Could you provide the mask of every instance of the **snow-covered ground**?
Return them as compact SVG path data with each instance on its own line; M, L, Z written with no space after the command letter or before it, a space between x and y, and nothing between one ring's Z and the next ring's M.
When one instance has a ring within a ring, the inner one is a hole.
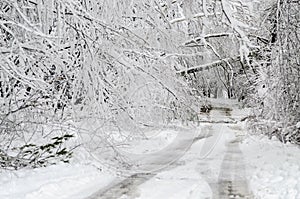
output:
M244 140L241 146L246 162L248 172L247 176L252 190L255 194L256 198L285 199L300 199L300 148L290 144L283 144L276 140L270 140L266 137L252 136Z
M218 196L225 198L292 199L300 199L300 155L298 147L290 144L283 145L278 140L270 140L262 136L246 134L245 123L239 120L247 115L247 109L241 109L234 103L213 102L215 107L210 113L200 115L201 122L199 126L180 127L178 124L172 127L152 130L145 133L143 138L139 140L133 140L123 148L123 153L129 159L137 164L125 175L114 175L120 171L114 170L108 170L99 163L91 160L73 161L69 164L54 165L46 168L31 169L25 169L17 171L0 171L0 199L84 199L110 198L167 199L189 199L210 198Z
M17 171L1 171L0 176L0 198L3 199L71 199L80 199L89 196L92 192L96 191L99 187L104 186L115 178L109 173L101 171L101 172L95 167L91 165L77 164L59 164L44 168L30 169L24 169Z

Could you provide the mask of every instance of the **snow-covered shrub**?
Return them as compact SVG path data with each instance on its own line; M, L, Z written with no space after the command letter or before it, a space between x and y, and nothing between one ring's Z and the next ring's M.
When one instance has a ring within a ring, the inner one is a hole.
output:
M63 146L67 141L74 136L70 134L65 134L63 135L54 137L49 141L45 144L41 145L37 145L32 143L29 143L19 147L15 147L8 153L0 149L0 168L9 169L18 169L26 167L36 168L37 167L43 167L48 165L55 164L60 161L65 162L63 163L68 163L72 155L72 150Z

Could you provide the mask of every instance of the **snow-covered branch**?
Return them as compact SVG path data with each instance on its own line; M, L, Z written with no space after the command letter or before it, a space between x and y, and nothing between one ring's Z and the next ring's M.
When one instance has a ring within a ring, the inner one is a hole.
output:
M226 58L209 63L192 67L178 71L176 71L176 74L178 74L182 75L197 72L199 72L210 69L212 68L221 66L223 64L227 64L227 62L231 62L238 61L239 59L239 57L232 58L230 57L231 58Z
M196 14L195 14L190 17L183 16L181 17L170 20L170 23L173 24L181 22L188 20L197 18L201 18L211 16L219 15L222 13L198 13Z
M233 35L233 33L225 32L221 33L215 33L207 34L202 36L196 37L187 41L183 44L182 45L182 46L186 46L191 44L193 43L197 43L202 41L200 40L206 39L220 37L227 37Z
M233 5L227 0L221 0L221 3L223 12L227 19L230 27L240 36L240 43L241 41L240 48L240 56L243 61L245 59L249 64L249 59L248 57L250 53L250 48L257 48L257 46L253 45L251 41L249 39L244 29L250 30L248 29L252 29L254 28L245 23L240 20L236 19L237 18L233 16L234 14ZM240 2L241 5L244 5L242 4L244 3Z

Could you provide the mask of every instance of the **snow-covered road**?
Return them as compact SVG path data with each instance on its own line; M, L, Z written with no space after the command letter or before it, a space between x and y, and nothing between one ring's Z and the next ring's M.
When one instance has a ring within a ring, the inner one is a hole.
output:
M138 193L136 193L138 186L144 183L152 178L162 171L169 170L177 166L178 161L190 148L194 142L200 139L204 139L207 135L200 136L197 131L186 128L177 128L178 132L176 137L172 141L172 142L165 147L158 151L146 154L130 153L123 151L123 155L132 162L136 162L134 166L130 171L126 171L123 175L116 179L109 185L90 196L89 199L95 199L102 198L104 199L119 198L124 195L130 198L134 198L138 196ZM128 177L128 172L130 174Z
M247 115L247 111L231 105L218 104L209 114L200 115L201 124L187 127L179 124L148 132L148 139L132 141L132 146L125 147L122 153L133 165L129 170L107 170L99 163L87 159L83 161L85 155L70 164L60 164L44 168L32 169L25 169L17 171L0 171L0 199L118 199L198 199L225 198L286 199L300 199L300 157L299 148L291 144L283 144L276 140L270 140L263 136L249 134L245 129L245 123L239 120Z
M204 175L203 179L198 173L199 182L194 181L195 184L206 184L211 192L210 198L251 198L251 194L246 177L245 166L243 159L243 155L239 147L239 143L243 137L237 137L233 131L228 126L233 126L238 121L231 118L231 110L228 108L219 108L213 109L210 114L204 114L201 119L204 124L195 130L182 129L171 143L163 149L155 153L145 155L135 156L137 162L139 162L139 167L135 168L136 173L126 178L121 178L117 179L107 187L98 191L87 199L135 198L182 198L182 196L169 196L173 194L167 191L160 196L154 197L143 193L143 187L155 180L159 176L168 173L173 174L173 179L178 175L175 170L183 168L203 171L207 169L207 165L201 163L211 161L216 162L215 158L219 159L219 166L214 168L213 172L218 173L219 178L215 178L209 183L205 181L205 177L212 177ZM187 176L182 179L183 183L189 183L194 176ZM185 196L188 198L192 197L193 190L188 189L189 193ZM190 168L192 164L195 168ZM179 190L171 190L172 192Z

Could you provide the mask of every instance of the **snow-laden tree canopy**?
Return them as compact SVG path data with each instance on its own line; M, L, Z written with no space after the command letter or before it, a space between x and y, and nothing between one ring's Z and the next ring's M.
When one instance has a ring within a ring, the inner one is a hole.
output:
M45 135L44 126L66 125L69 129L81 123L82 131L86 131L84 123L88 121L97 121L96 130L87 133L99 136L107 144L107 136L102 129L115 127L119 130L136 131L137 128L163 123L176 119L191 120L196 116L204 102L203 97L217 97L219 88L226 90L228 97L242 97L249 91L248 85L263 78L257 74L262 74L260 58L263 46L272 42L272 34L264 33L257 23L262 19L258 7L264 2L244 0L126 0L122 1L116 0L93 1L85 0L1 0L0 5L0 136L1 142L0 149L7 150L13 147L12 142L18 140L28 143L36 136ZM277 19L283 16L277 12ZM292 39L298 38L296 33ZM251 87L254 94L256 88Z

